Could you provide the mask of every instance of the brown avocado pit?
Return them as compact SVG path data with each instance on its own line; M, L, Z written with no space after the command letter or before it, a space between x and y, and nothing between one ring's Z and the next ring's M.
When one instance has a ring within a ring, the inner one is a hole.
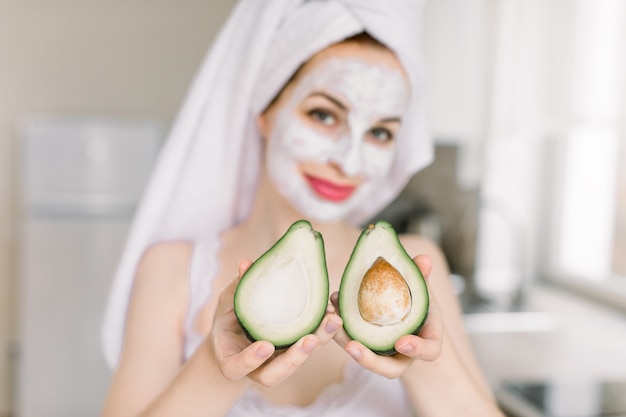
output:
M394 325L404 320L410 312L412 303L410 290L403 276L388 262L382 257L378 257L364 275L358 293L358 308L362 318L369 323L381 326Z

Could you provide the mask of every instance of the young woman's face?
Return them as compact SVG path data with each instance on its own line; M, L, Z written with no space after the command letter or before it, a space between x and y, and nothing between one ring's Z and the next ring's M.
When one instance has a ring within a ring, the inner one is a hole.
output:
M306 217L317 221L330 222L344 219L355 209L376 197L377 191L384 186L394 158L394 140L401 126L401 118L407 106L410 92L402 67L392 53L379 47L346 43L334 46L315 56L261 118L260 125L268 143L266 162L269 174L279 193Z

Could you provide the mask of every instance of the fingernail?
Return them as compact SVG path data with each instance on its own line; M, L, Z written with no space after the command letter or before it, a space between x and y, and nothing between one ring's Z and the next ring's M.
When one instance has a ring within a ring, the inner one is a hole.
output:
M356 349L347 349L346 351L348 352L353 359L358 361L359 360L362 358L362 353L360 350Z
M333 333L339 328L340 324L334 320L332 319L328 321L325 326L325 330L328 334L332 334Z
M257 350L256 352L256 356L261 359L265 359L269 357L272 353L273 349L270 347L266 345L261 345Z
M316 340L312 339L305 339L303 343L301 349L306 353L310 353L316 348L318 344Z
M414 347L409 343L405 343L407 344L403 344L397 347L397 351L403 354L412 354L414 351Z

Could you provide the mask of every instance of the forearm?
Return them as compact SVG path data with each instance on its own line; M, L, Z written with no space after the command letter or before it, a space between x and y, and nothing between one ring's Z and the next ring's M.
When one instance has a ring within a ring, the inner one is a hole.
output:
M416 362L405 373L402 377L402 381L417 415L425 417L445 417L458 415L482 417L503 416L492 396L474 380L464 365L457 353L447 334L444 334L443 344L441 354L437 360L430 362L422 361Z
M239 381L233 381L226 378L222 373L214 357L210 344L205 342L183 367L178 375L166 390L142 413L141 417L177 416L182 417L210 417L225 416L245 390L250 386L251 382L246 378Z

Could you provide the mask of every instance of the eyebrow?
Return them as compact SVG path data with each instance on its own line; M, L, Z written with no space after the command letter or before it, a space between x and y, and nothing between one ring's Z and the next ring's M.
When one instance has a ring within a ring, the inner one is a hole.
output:
M401 118L399 117L390 117L392 118L387 118L380 120L380 123L395 123L393 122L401 123Z
M326 93L322 92L315 92L311 94L310 93L309 97L318 96L325 98L335 104L336 106L345 111L348 111L348 107L345 105L340 101L334 97Z
M330 101L344 111L349 111L348 107L340 101L334 97L324 92L314 92L309 95L309 97L319 96L324 98ZM389 117L391 118L386 118L379 121L379 123L401 123L402 121L400 117Z

